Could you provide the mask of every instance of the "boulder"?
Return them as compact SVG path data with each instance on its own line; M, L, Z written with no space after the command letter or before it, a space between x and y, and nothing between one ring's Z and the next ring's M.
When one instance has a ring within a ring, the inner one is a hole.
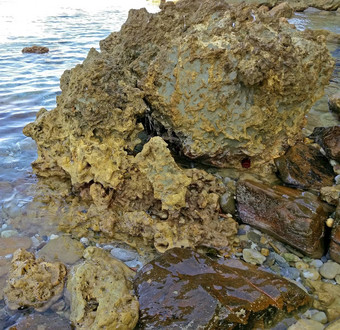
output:
M328 158L336 160L338 162L340 162L340 126L335 126L331 127L318 127L314 128L314 130L310 138L314 139L324 150Z
M263 328L267 320L274 322L286 312L291 312L310 303L310 298L305 292L289 281L269 273L260 270L256 267L235 259L223 259L213 260L192 250L175 248L166 252L162 255L143 267L137 274L134 284L140 305L140 317L139 328L144 329L229 329L236 327Z
M90 330L101 329L134 329L138 319L138 311L139 305L137 300L133 293L132 283L131 281L135 273L122 262L111 257L109 253L104 250L94 247L88 247L84 252L85 262L79 265L74 266L67 285L71 298L71 312L70 319L77 329L86 329Z
M27 125L23 132L37 141L38 149L38 158L33 165L36 172L43 176L57 175L71 178L74 185L93 181L114 189L128 179L128 173L133 171L134 155L139 147L141 137L159 135L177 152L190 158L219 166L242 168L242 162L246 159L251 160L251 166L262 172L268 162L279 155L300 136L305 116L314 102L321 96L332 72L334 62L328 52L322 36L312 31L298 31L284 20L259 9L254 5L232 5L222 1L183 0L177 3L166 2L159 13L151 14L144 9L130 11L129 16L121 31L113 33L101 43L101 54L92 48L84 63L64 73L61 79L62 94L57 98L57 108L51 111L41 110L35 122Z
M31 53L42 54L50 52L48 47L33 45L33 46L23 48L22 51L22 53Z
M15 310L22 308L32 307L36 310L41 312L46 310L62 296L67 272L65 266L59 262L53 263L46 262L42 259L36 259L33 254L22 249L19 249L14 253L13 257L7 283L4 291L6 304L10 309Z
M275 159L275 164L277 168L279 176L284 183L290 186L303 189L313 189L318 190L322 187L332 185L335 176L333 169L328 160L315 146L308 144L298 143L289 149L285 155Z
M327 215L324 204L313 194L290 188L281 186L275 186L271 187L267 185L247 180L245 181L239 181L237 185L237 208L242 221L268 233L273 236L309 256L315 258L322 257L324 250L323 245L324 229L324 225Z

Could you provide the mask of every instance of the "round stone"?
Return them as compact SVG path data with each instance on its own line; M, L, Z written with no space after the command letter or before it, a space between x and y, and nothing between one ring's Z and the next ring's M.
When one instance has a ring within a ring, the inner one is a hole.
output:
M328 321L327 317L325 313L321 311L318 311L318 312L312 315L311 318L313 320L319 322L323 324L326 324Z
M337 263L329 260L320 267L319 271L322 276L327 279L334 279L336 276L340 274L340 265Z
M320 259L317 259L313 260L310 264L310 266L316 268L320 268L323 264L323 263Z
M304 270L303 269L302 274L305 279L315 280L318 280L320 278L320 274L319 273L316 269L312 268Z

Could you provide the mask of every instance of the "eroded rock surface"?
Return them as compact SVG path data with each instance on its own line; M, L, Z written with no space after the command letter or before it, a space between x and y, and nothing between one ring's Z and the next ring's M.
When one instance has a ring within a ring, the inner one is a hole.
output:
M253 166L263 164L277 156L297 139L304 122L304 116L315 100L321 96L332 72L333 62L327 50L322 37L311 31L299 32L285 21L255 6L242 4L233 7L225 2L186 0L175 3L165 3L160 13L150 14L145 9L131 10L127 21L119 32L113 33L101 43L101 54L92 49L84 63L64 73L61 79L62 94L58 97L56 109L50 112L41 111L35 123L28 125L23 132L37 141L39 156L33 166L40 175L55 175L70 176L74 184L94 181L116 189L132 166L134 148L139 143L138 134L143 131L163 136L166 141L174 144L184 155L220 166L241 167L241 160L251 156Z
M42 54L50 52L48 47L33 45L33 46L23 48L22 51L22 53L31 53Z
M100 329L134 329L138 319L138 311L139 305L136 297L134 297L131 280L135 273L120 261L111 257L108 252L98 248L90 247L85 250L84 254L85 262L73 267L72 274L68 282L68 287L71 297L71 314L70 319L77 329L87 329L91 330Z
M45 262L44 260L35 258L33 254L22 249L18 249L14 254L11 264L11 267L7 284L4 290L6 303L9 308L14 310L21 308L32 307L39 311L43 311L47 309L62 296L63 292L66 274L66 267L62 264L58 262L54 263Z
M289 149L285 155L275 159L275 163L277 167L279 175L282 181L288 185L303 189L315 189L317 190L324 186L329 186L333 184L334 174L333 169L328 160L315 146L308 144L298 143Z
M251 266L235 259L221 260L217 262L191 250L175 248L167 252L142 268L138 273L134 284L139 300L141 313L139 325L141 329L231 329L238 326L246 325L252 328L262 328L268 318L272 321L286 312L290 312L310 303L310 298L305 292L290 282L274 275L258 270L255 266Z
M304 253L315 258L322 257L324 250L323 246L324 228L324 223L327 218L323 203L313 194L290 188L281 186L276 186L272 187L262 184L250 181L240 181L237 185L237 204L239 215L243 222L247 223L264 231Z

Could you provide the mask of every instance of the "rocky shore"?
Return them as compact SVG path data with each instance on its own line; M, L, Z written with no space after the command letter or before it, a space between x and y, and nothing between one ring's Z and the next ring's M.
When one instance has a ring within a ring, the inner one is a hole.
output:
M38 158L32 165L42 188L31 202L43 205L43 214L34 214L37 224L43 222L46 209L54 216L59 228L58 235L21 237L15 228L24 217L13 216L11 226L2 228L0 242L1 284L4 288L3 329L14 324L16 329L27 329L34 324L47 324L49 317L65 329L70 328L69 321L76 329L207 329L272 328L279 322L279 327L293 329L336 329L340 321L340 126L315 128L309 137L302 135L306 115L314 103L322 96L333 72L334 62L326 46L326 37L324 31L298 30L287 22L293 12L312 6L326 10L337 10L340 6L338 1L249 1L214 1L182 0L177 2L162 2L160 13L150 14L144 9L130 11L126 23L100 43L101 52L91 49L85 61L62 75L60 82L62 93L57 98L57 107L51 111L40 109L36 121L25 126L24 134L34 139L38 148ZM31 310L18 319L10 318L16 310ZM335 111L338 100L335 95L330 101L330 110Z

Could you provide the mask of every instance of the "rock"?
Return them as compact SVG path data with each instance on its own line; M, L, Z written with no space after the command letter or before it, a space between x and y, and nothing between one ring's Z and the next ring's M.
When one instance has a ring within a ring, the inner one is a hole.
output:
M293 267L289 267L287 268L282 268L280 272L280 275L287 278L292 280L296 280L300 275L300 274L299 270Z
M340 264L337 263L329 260L320 267L319 271L322 276L327 279L334 279L336 275L339 275L340 273Z
M261 248L261 254L266 257L269 256L270 252L269 249L263 248Z
M316 269L312 268L310 269L302 270L302 276L306 279L314 280L318 280L320 279L320 275L318 271Z
M334 320L336 321L332 322L329 324L328 325L325 329L330 330L338 330L340 327L340 319L337 319L339 320Z
M323 324L326 324L328 321L326 314L323 312L318 312L314 314L313 314L311 318L313 319L311 320L314 320Z
M62 296L63 292L66 274L66 267L59 262L53 263L46 262L40 259L36 259L34 255L22 249L19 249L14 253L9 274L7 284L4 290L6 304L10 309L15 310L21 308L33 307L36 311L45 311Z
M339 283L340 285L340 275L336 275L335 278L335 279L338 285Z
M234 196L235 196L233 192L227 190L221 197L220 200L220 205L223 212L227 214L235 214L235 210L236 206L235 205L235 201Z
M318 127L314 128L313 132L310 138L314 139L324 150L326 154L327 157L335 160L340 163L340 126L334 126L332 127Z
M329 99L328 103L329 105L329 109L334 112L338 114L340 114L340 92L337 92L337 93L330 96Z
M308 264L304 262L300 261L299 261L295 263L295 267L300 270L304 270L309 268Z
M143 267L137 274L134 284L140 304L140 327L158 329L198 329L202 328L222 329L240 326L252 328L262 328L265 324L268 313L275 313L270 316L271 321L275 320L278 315L277 311L291 311L309 303L310 299L303 291L290 282L235 259L220 259L216 262L203 255L188 249L175 248L166 252L162 255Z
M246 163L262 172L265 166L299 138L305 115L316 100L322 96L324 87L331 76L334 62L329 54L322 37L312 31L298 31L285 21L259 9L255 6L242 4L233 6L226 2L217 4L212 0L201 3L195 0L186 0L179 3L166 2L159 13L151 14L144 9L130 11L127 21L119 32L114 32L101 43L101 53L92 49L83 64L65 72L61 79L62 94L58 97L56 110L41 112L36 121L24 129L25 134L37 141L39 152L33 168L40 175L70 177L73 184L100 183L103 187L115 189L131 178L128 174L134 169L134 155L141 146L139 137L160 135L179 153L202 162L241 169Z
M129 261L131 261L139 257L137 251L129 251L129 250L117 247L116 247L112 249L111 250L110 252L112 256L124 262Z
M340 263L340 228L339 219L340 221L339 215L335 224L334 222L333 228L331 234L331 240L329 250L330 256L332 260L338 263ZM337 213L339 213L340 209L339 205L337 208Z
M54 330L56 329L71 330L72 328L68 320L54 313L50 313L46 314L34 313L36 314L31 314L26 316L22 316L16 323L8 329L23 330Z
M243 249L243 259L248 263L255 265L257 264L261 265L266 259L266 257L264 256L259 252L255 250L251 249Z
M290 6L288 2L283 2L274 7L269 11L269 14L274 17L280 17L291 18L293 15L293 10L291 6Z
M323 264L323 262L322 261L318 259L314 259L314 260L310 262L310 266L316 268L320 268Z
M38 251L38 257L43 258L50 262L60 261L65 264L73 264L79 260L82 257L84 249L83 245L77 240L73 239L69 236L62 236L57 238L50 240L42 249Z
M5 230L1 232L1 238L8 238L14 236L18 236L18 232L15 230Z
M329 204L336 206L338 205L338 203L340 196L340 185L337 184L337 185L327 187L323 187L320 189L320 193L321 199L325 201Z
M318 190L324 186L329 186L333 184L334 174L333 169L328 160L319 150L312 145L308 144L299 143L289 149L285 155L275 159L275 164L278 170L279 175L282 181L286 184L297 188L306 189L314 189Z
M79 265L74 266L67 286L71 297L71 312L70 319L78 329L88 329L90 330L108 328L106 329L134 329L138 319L138 302L133 292L131 280L135 273L119 260L110 257L109 253L104 250L93 247L88 247L84 252L85 262Z
M244 222L262 230L309 256L317 258L323 256L323 247L324 223L327 218L327 213L323 210L323 205L314 194L308 194L298 190L280 186L270 187L266 185L249 181L239 181L237 187L237 206L240 218Z
M296 262L302 260L299 257L291 253L283 253L283 255L282 255L287 262Z
M47 53L49 52L49 48L47 47L34 45L30 47L26 47L22 49L22 53L31 53L42 54Z
M11 254L18 249L29 249L31 246L32 242L30 238L28 237L15 237L11 236L13 237L4 238L0 238L0 256L5 256L9 254Z
M324 328L323 324L314 320L303 319L299 319L298 322L288 328L288 330L323 330Z
M314 296L313 307L326 313L329 322L334 320L340 317L340 286L331 284L330 283L326 283L322 281L317 281L307 280L307 284L314 292Z

